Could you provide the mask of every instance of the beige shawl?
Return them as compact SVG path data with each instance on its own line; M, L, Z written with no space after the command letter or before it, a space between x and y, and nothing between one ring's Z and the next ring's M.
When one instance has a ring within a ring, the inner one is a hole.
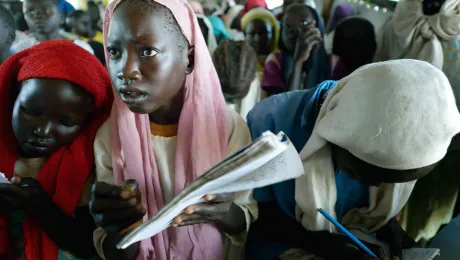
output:
M366 162L384 168L401 170L418 168L434 164L443 158L454 135L460 132L460 115L456 107L454 96L450 84L442 72L426 62L414 60L396 60L368 65L357 70L349 76L341 80L331 91L322 106L311 137L300 153L306 174L296 180L295 198L297 203L296 214L298 220L307 230L327 230L336 233L336 228L325 218L317 212L316 208L323 208L335 218L335 206L337 199L334 171L329 143L333 143L350 151L353 155ZM398 214L409 198L415 181L407 183L397 184L385 184L379 187L370 187L370 206L366 208L358 208L350 210L340 221L347 228L360 230L367 233L376 231ZM314 256L291 249L281 259L314 259Z
M393 59L406 58L416 59L426 61L439 69L443 69L444 57L443 50L440 41L449 41L460 37L460 0L448 0L443 4L439 13L431 16L424 15L422 9L422 2L419 0L404 0L399 2L395 11L393 18L387 23L383 29L383 33L380 38L380 43L375 58L376 61L381 61Z

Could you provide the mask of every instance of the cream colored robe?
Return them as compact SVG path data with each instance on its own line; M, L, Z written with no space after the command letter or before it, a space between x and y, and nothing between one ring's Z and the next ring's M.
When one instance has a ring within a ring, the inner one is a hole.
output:
M174 175L175 161L176 137L152 136L153 148L159 172L163 195L166 204L174 198ZM251 223L255 221L258 215L257 203L252 197L252 191L235 193L235 203L243 209L246 219L246 231L236 236L231 236L223 235L223 247L225 259L229 260L233 259L240 260L244 258L244 251L242 246L245 242L247 232ZM97 134L94 146L96 169L97 181L111 184L115 184L112 168L112 162L110 140L110 127L109 120L102 125ZM234 111L228 110L228 151L230 155L235 152L252 141L249 130L244 120ZM99 228L94 233L94 241L96 249L101 257L105 259L103 252L102 247L106 234L103 229Z

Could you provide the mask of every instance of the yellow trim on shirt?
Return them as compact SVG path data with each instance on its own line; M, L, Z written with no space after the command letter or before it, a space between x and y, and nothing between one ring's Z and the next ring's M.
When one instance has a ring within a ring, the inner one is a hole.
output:
M168 137L172 137L177 136L178 128L178 124L168 125L161 125L151 122L150 123L151 134L157 136Z

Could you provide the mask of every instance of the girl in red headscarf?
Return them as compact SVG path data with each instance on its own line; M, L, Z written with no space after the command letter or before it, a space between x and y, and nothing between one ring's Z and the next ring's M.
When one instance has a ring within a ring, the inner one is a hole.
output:
M10 57L0 68L0 137L0 170L12 183L0 183L0 258L10 259L47 260L73 258L73 256L87 259L96 255L92 237L95 225L89 212L88 206L91 189L94 178L93 172L94 158L93 146L96 131L109 116L112 100L109 76L104 68L94 56L71 42L58 40L44 42Z

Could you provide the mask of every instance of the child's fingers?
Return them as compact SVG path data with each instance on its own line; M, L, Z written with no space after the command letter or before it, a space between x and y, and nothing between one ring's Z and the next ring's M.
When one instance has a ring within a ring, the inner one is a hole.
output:
M205 201L209 202L210 203L223 203L231 201L233 201L234 197L234 194L232 193L223 193L219 194L209 194L204 197Z
M114 211L110 212L106 212L102 214L97 214L93 216L97 225L102 227L113 226L118 226L122 229L127 227L136 222L140 219L145 215L145 209L141 205L137 205L140 207L133 207L121 210Z
M181 214L173 220L172 225L172 227L174 227L190 225L202 223L206 223L210 221L210 220L206 218L201 215L197 214L188 215L184 214Z
M124 190L120 187L115 185L111 185L103 182L98 182L93 185L92 189L92 193L93 197L104 197L118 199L130 199L134 197L136 195Z
M19 185L20 184L22 180L21 177L20 177L16 175L15 174L11 180L11 183L15 185Z
M96 198L98 199L93 198L90 202L90 210L94 213L103 213L107 211L116 210L127 208L135 207L138 202L136 198L134 198L127 200L115 199L107 198Z
M185 209L184 213L186 216L194 214L197 214L203 217L203 216L211 218L218 214L220 215L222 212L221 207L219 207L219 204L213 204L201 203L203 204L198 204L190 206Z

